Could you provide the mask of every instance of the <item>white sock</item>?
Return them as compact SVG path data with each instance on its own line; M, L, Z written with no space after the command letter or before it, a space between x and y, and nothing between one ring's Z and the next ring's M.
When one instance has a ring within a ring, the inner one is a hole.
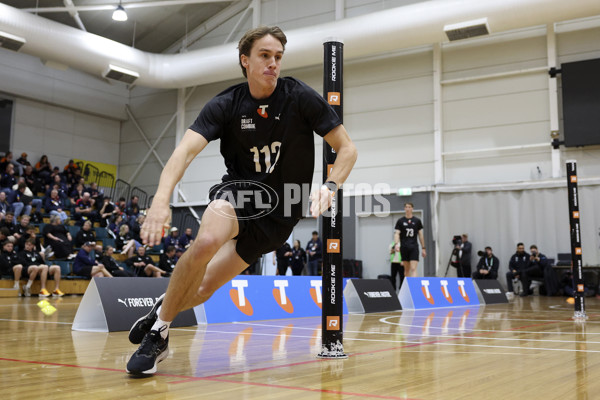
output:
M160 319L160 317L157 317L157 319L151 329L151 330L155 330L160 332L162 339L166 339L168 335L168 331L171 323L171 321L167 322Z
M15 280L13 288L17 288L18 290L19 286L19 282L17 281L16 281Z
M27 288L31 288L32 284L33 284L33 280L28 280L27 284L26 285Z

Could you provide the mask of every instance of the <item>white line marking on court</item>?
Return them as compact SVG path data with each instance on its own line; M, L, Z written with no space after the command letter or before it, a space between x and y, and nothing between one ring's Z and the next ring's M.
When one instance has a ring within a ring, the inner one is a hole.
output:
M0 319L0 321L15 322L37 323L52 324L59 324L72 325L72 323L63 322L55 321L43 321L27 320L7 319Z
M11 307L20 306L18 307L25 306L34 306L38 304L36 303L30 303L24 304L26 303L20 303L20 304L0 305L0 307ZM72 302L68 303L60 302L60 306L67 305L74 305L81 304L78 302ZM50 298L52 299L47 299L51 304L55 305L57 304L53 304L52 301L54 299Z
M572 323L573 321L568 319L556 320L555 319L549 320L536 319L504 318L486 318L484 314L483 316L477 316L477 321L488 321L493 320L512 321L535 322L547 322L568 323ZM594 321L586 320L585 323L588 324L600 324L600 321ZM446 316L439 315L441 316L434 316L430 318L434 319L446 319ZM402 318L402 315L396 315L392 316L388 316L384 318ZM429 318L426 316L420 315L424 318ZM473 316L469 318L476 318Z
M514 330L496 330L474 329L470 329L469 332L485 332L508 333L537 334L543 334L572 335L583 334L580 332L568 332L546 331L529 331L513 329ZM381 318L379 321L386 324L399 326L410 327L422 327L422 325L418 325L404 324L392 322L387 321L387 318ZM459 328L445 328L441 327L429 326L428 329L449 330L456 330ZM585 335L600 335L600 332L586 332ZM572 322L570 321L562 321L565 322Z
M458 338L484 340L497 340L514 341L537 342L577 343L600 344L600 342L581 340L582 341L564 340L538 339L518 338L506 338L485 336L465 336L464 334L450 335L443 335L434 334L426 336L422 335L425 338ZM371 335L382 335L397 336L401 333L395 332L384 332L362 331L354 331L344 330L344 333L351 333ZM284 326L238 322L233 323L238 324L279 328L287 328ZM534 333L536 332L521 331L517 330L507 331L479 330L477 331L488 332L521 333ZM402 326L411 327L422 328L422 325L414 325L402 324ZM315 330L315 328L297 327L294 326L293 329ZM403 333L406 336L419 336L419 334ZM436 328L437 329L445 329L443 328L430 326L428 329ZM552 334L556 332L539 332L537 333ZM445 328L449 330L459 330L456 328ZM394 323L389 323L393 325L401 325ZM380 321L384 319L383 317Z
M432 343L428 342L400 340L368 339L345 337L343 340L369 342L396 343L412 344L428 346L431 345L456 346L472 347L495 348L525 350L552 351L567 352L590 353L600 353L600 350L572 349L563 349L553 348L510 346L479 344L451 343L441 341L437 341L434 337L430 338L433 342ZM206 330L205 333L213 333L243 335L250 335L277 337L282 336L278 334L274 334L247 332L214 331L213 331ZM289 338L308 338L312 340L313 336L290 335L285 336ZM178 328L173 328L182 331L188 331L195 332L195 330ZM450 338L460 339L460 336L454 336ZM517 340L527 340L525 339L514 339ZM364 353L369 353L368 351Z

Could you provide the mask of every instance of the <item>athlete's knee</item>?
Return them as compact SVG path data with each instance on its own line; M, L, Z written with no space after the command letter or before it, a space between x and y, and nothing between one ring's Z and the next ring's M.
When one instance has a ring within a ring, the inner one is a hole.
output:
M217 252L222 245L222 241L217 238L213 235L209 233L203 232L196 239L195 245L190 247L191 248L187 250L192 252L192 256L197 260L197 256L200 256L208 254L213 255Z
M205 302L213 295L217 288L212 288L211 286L207 285L201 285L196 294L196 299L199 305Z

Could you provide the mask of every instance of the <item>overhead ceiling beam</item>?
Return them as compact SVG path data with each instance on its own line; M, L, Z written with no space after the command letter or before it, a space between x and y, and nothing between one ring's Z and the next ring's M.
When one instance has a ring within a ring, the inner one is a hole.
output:
M165 0L161 1L122 3L122 6L126 9L158 7L208 3L217 3L221 2L230 3L236 2L241 0ZM29 12L43 13L66 12L73 10L80 12L87 11L105 11L109 10L112 11L116 8L114 3L110 4L102 5L83 5L71 7L50 7L28 8L19 9L22 11Z
M212 17L207 20L185 36L167 48L163 53L176 53L190 46L207 34L221 25L241 12L249 6L251 0L243 0L239 1L236 1Z
M224 43L228 43L238 29L241 24L246 18L246 17L249 12L253 8L250 4L246 9L241 15L237 22L225 40Z
M73 18L80 29L87 32L87 30L84 25L78 13L72 0L64 0L63 2L68 11L68 12Z

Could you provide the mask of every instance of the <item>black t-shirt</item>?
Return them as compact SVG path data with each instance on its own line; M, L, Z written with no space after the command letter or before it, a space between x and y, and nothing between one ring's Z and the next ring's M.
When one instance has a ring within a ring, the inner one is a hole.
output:
M115 259L110 256L106 255L105 255L101 257L100 258L99 263L103 264L108 271L112 273L114 271L119 270L119 266L116 261Z
M0 254L0 272L3 274L12 274L12 267L19 264L19 260L16 252L13 250L12 252L8 252L2 251Z
M18 255L19 262L26 268L32 265L41 265L45 264L45 262L41 255L35 251L30 251L22 250Z
M176 262L175 257L169 258L166 253L165 255L164 252L160 257L159 263L158 267L162 270L170 273L173 272L174 266L175 268Z
M51 234L63 240L64 241L68 241L67 232L68 234L68 232L65 226L61 224L55 225L51 224L47 224L44 226L43 233L44 237L47 237L48 234ZM48 237L48 240L52 240L50 239Z
M276 216L285 216L283 202L284 184L311 185L314 166L314 142L313 131L322 137L342 123L331 106L314 90L299 80L287 77L278 79L276 90L269 98L257 100L252 97L247 83L235 85L225 90L207 103L190 129L200 134L208 141L221 139L220 150L225 162L227 173L223 178L224 183L236 180L255 181L268 186L276 192L279 198L278 205L272 213ZM302 216L302 201L291 205L291 217L297 219ZM269 204L275 206L272 199Z
M422 223L420 219L414 216L409 219L405 217L400 218L395 225L395 229L400 231L400 242L402 247L414 247L418 245L417 242L418 232L423 229Z
M150 265L154 265L154 263L151 257L147 255L142 256L136 255L126 260L125 263L130 266L133 266L134 263L144 262L147 266L149 263Z
M93 230L85 231L82 227L77 233L74 243L76 247L80 247L87 242L93 241L94 242L96 241L95 234Z

